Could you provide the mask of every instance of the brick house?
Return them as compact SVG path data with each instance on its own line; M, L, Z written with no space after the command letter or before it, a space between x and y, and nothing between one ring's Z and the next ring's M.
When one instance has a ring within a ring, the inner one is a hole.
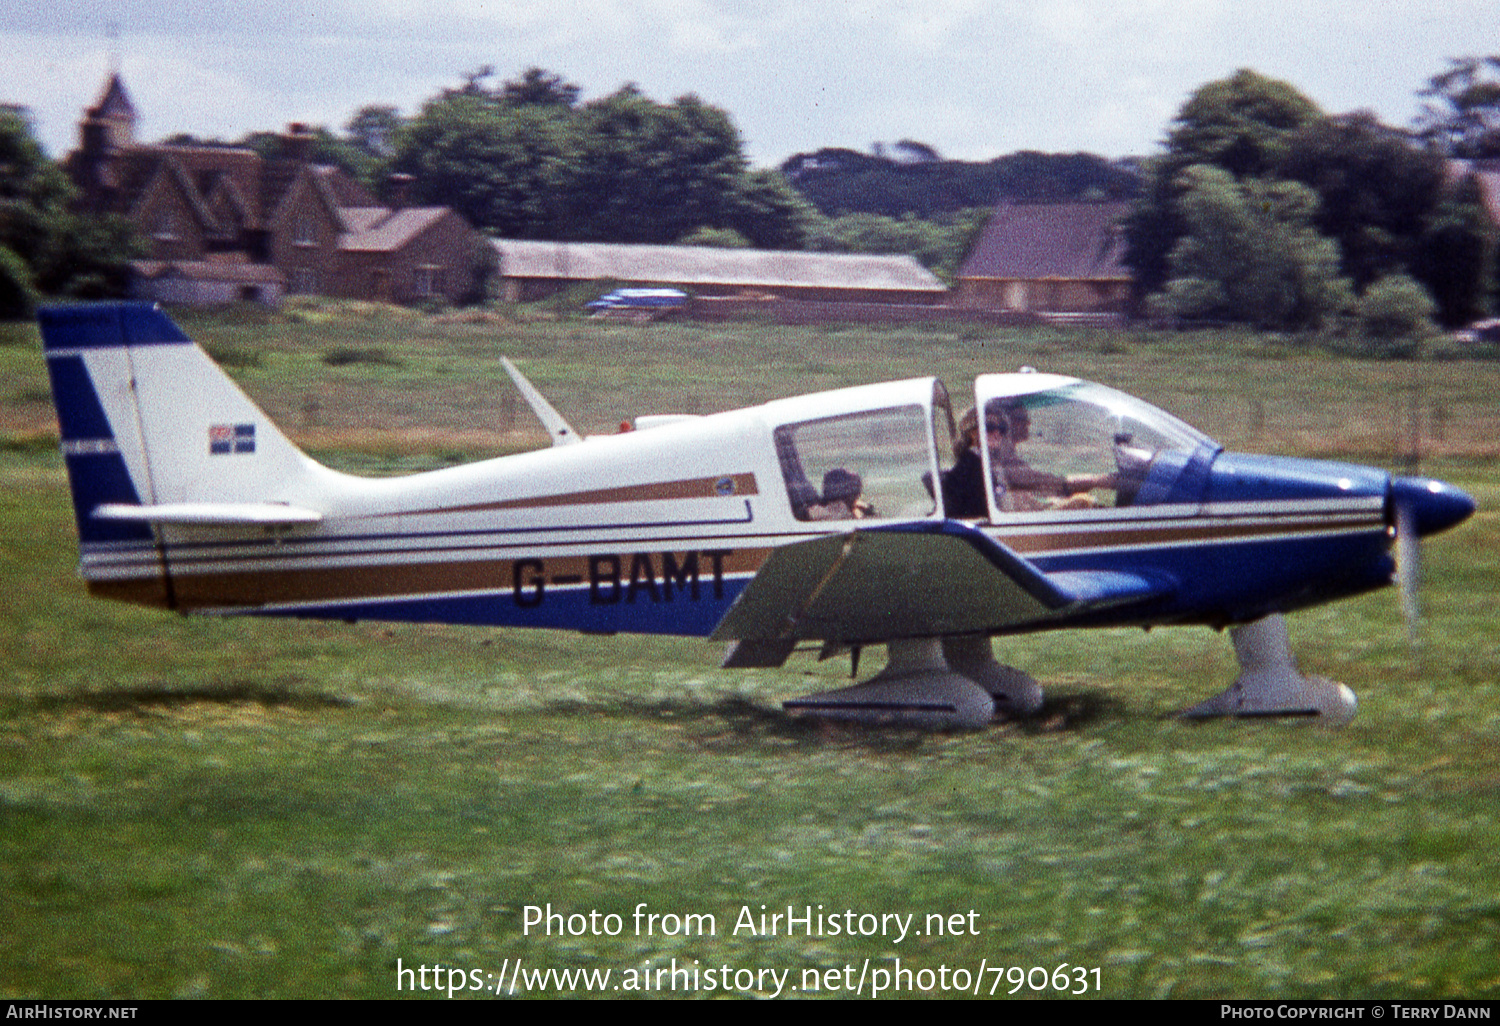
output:
M488 242L459 215L447 207L384 206L350 191L347 177L333 168L306 165L277 207L269 222L270 262L287 275L289 291L402 303L438 298L454 302L470 298L483 287L481 277L492 263Z
M226 295L275 303L284 292L406 303L432 299L461 303L479 293L493 260L485 238L448 207L406 207L404 185L395 189L396 204L384 206L346 172L308 159L314 136L301 125L290 126L273 158L242 147L135 143L136 110L117 73L80 124L80 146L65 162L85 210L123 214L135 224L150 249L150 259L137 265L137 293L171 302L221 303ZM170 296L157 286L170 281Z

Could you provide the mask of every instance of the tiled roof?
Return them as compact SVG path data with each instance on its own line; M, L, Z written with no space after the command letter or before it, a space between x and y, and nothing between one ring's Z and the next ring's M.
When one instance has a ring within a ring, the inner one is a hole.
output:
M1132 275L1123 262L1125 246L1120 224L1132 207L1125 202L1055 204L1000 204L958 273L958 278L1025 279L1129 279Z
M500 274L510 278L641 281L686 284L781 287L839 288L931 292L945 291L941 282L909 255L859 255L705 247L595 243L566 243L492 239L500 260Z
M346 251L385 252L397 250L434 224L449 212L447 207L407 207L395 211L382 207L354 207L341 209L341 213L349 230L339 238L339 248Z

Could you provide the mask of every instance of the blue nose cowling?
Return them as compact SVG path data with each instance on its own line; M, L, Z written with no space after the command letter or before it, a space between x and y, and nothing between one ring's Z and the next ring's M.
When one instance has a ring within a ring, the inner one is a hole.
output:
M1420 537L1445 531L1469 518L1476 510L1475 500L1465 492L1445 482L1428 478L1400 476L1391 478L1389 495L1392 509L1404 509L1411 518Z

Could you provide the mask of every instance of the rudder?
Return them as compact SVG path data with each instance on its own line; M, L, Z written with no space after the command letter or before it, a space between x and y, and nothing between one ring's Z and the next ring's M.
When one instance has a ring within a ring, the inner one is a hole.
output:
M150 511L177 507L224 508L234 504L288 502L316 491L313 480L333 475L300 452L218 366L160 308L146 302L47 307L38 314L80 541L81 571L93 591L152 605L173 605L162 521Z

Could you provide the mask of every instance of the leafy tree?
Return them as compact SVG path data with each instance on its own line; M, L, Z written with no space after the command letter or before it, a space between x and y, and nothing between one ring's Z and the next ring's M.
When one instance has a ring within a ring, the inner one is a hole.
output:
M929 219L972 207L994 205L1004 199L1020 202L1058 202L1084 198L1129 198L1136 194L1140 181L1134 170L1090 154L1047 154L1028 151L1006 155L987 162L943 161L932 148L905 140L892 147L897 156L871 155L833 147L796 155L781 165L782 174L822 212L830 217L863 212L897 218L908 214Z
M1423 283L1437 304L1439 321L1450 327L1455 327L1483 317L1491 308L1497 276L1497 231L1485 208L1478 181L1471 174L1443 198L1427 222L1411 265L1411 273Z
M1430 79L1427 86L1417 94L1429 100L1417 120L1417 127L1425 139L1449 156L1471 159L1500 156L1500 55L1480 57L1472 56L1450 60L1448 69Z
M21 114L0 108L0 200L21 203L37 209L50 209L60 207L72 198L72 187L62 169L48 158L34 135L30 124Z
M0 321L23 320L32 316L40 297L29 268L24 260L9 248L0 245Z
M403 122L396 107L373 105L363 107L345 124L345 142L369 157L377 160L390 156L393 151L393 141Z
M492 78L495 74L495 68L491 65L484 65L463 75L464 85L455 90L450 89L444 90L443 97L456 95L482 97L492 97L495 93L485 84L487 79Z
M1316 224L1320 231L1340 244L1344 272L1360 290L1382 276L1406 270L1416 255L1428 220L1441 201L1445 185L1444 161L1431 151L1416 148L1402 136L1380 125L1372 114L1362 113L1344 117L1319 118L1306 124L1287 141L1285 153L1275 169L1279 176L1307 184L1321 199Z
M1186 227L1182 212L1184 170L1196 166L1218 167L1235 178L1271 175L1287 159L1295 134L1322 114L1315 104L1287 83L1242 68L1229 78L1200 86L1179 111L1167 140L1167 153L1146 163L1146 188L1126 225L1127 245L1126 263L1133 269L1138 296L1160 291L1171 272L1169 260Z
M95 297L123 294L127 283L129 261L141 252L129 226L122 218L82 216L69 210L75 191L60 168L45 155L26 120L13 112L0 111L0 254L0 276L3 280L0 316L25 316L38 294Z
M940 233L933 223L910 216L899 218L867 213L853 213L829 220L824 233L820 233L816 248L847 252L873 254L908 254L925 256L930 260L935 259L935 252L940 246Z
M911 255L940 277L951 279L993 211L989 207L975 207L933 219L920 219L910 215L898 218L866 213L850 214L823 220L808 238L808 248L825 251L858 253Z
M1212 82L1198 89L1179 112L1168 138L1169 162L1180 168L1201 164L1219 166L1237 177L1266 175L1283 161L1295 132L1322 114L1317 106L1288 83L1265 77L1249 69L1241 69L1228 79Z
M767 249L804 249L814 225L822 216L791 186L780 172L773 170L751 170L739 177L731 201L731 212L726 222L755 247Z
M562 222L563 198L574 153L567 122L540 108L509 108L496 103L490 96L453 91L428 102L417 116L402 126L393 142L394 154L384 167L389 172L413 175L413 197L422 202L453 207L473 225L512 238L555 238Z
M336 135L323 125L305 129L310 136L305 155L310 162L338 167L357 179L369 183L374 176L375 158L356 142ZM249 133L235 145L251 149L265 159L277 159L286 155L287 136L280 132L262 131Z
M1198 164L1183 171L1179 182L1184 233L1169 255L1170 276L1163 291L1149 304L1156 312L1189 319L1217 319L1245 321L1267 328L1317 327L1349 306L1353 297L1347 280L1339 277L1339 248L1312 227L1318 204L1316 194L1300 183L1254 179L1239 180L1223 168Z
M1436 305L1421 284L1405 274L1392 274L1381 278L1372 284L1358 300L1355 310L1357 323L1365 344L1363 348L1371 355L1406 355L1411 344L1434 332L1432 317L1436 310Z
M751 242L743 235L733 229L723 228L701 227L678 240L678 245L732 249L743 249L751 247Z
M492 89L493 69L485 68L467 75L465 85L433 98L393 136L392 154L380 169L413 175L415 195L424 202L452 206L479 228L510 237L589 241L670 243L699 230L734 231L759 248L800 248L814 213L778 172L750 171L739 134L727 113L690 95L662 105L629 85L602 99L578 105L578 88L552 73L532 67L517 80Z
M900 155L899 159L909 163L928 163L941 161L941 154L931 145L908 139L903 139L894 144L893 150Z
M749 168L739 135L726 113L689 94L666 106L652 101L631 84L605 98L583 105L573 128L574 151L566 229L571 239L668 244L698 227L730 227L735 189Z
M46 259L38 261L33 269L38 287L47 294L86 299L100 299L123 296L128 290L130 278L130 261L145 257L146 249L137 235L134 226L125 218L113 215L87 215L64 210L56 214L53 220L56 242L51 246Z
M499 93L499 100L511 106L554 106L572 108L576 106L581 96L581 89L577 85L567 82L562 76L537 67L531 67L526 70L518 80L505 83Z

